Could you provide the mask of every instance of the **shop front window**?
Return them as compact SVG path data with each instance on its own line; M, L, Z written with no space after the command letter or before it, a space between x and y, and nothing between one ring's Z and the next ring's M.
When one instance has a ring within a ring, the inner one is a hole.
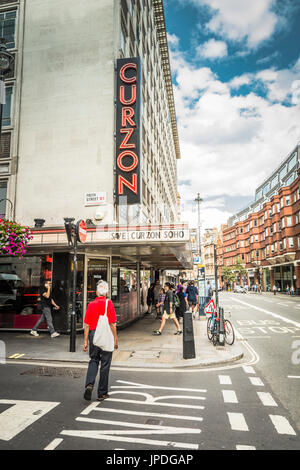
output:
M52 280L52 255L47 255L31 256L21 259L17 259L13 257L0 257L0 328L32 328L40 317L41 312L39 312L38 307L39 292L43 279L48 280ZM47 327L47 325L42 324L40 328Z

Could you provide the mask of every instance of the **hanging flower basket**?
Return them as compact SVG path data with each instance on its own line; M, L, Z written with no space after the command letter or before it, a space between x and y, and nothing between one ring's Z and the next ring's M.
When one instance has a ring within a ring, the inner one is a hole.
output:
M26 254L27 248L30 241L33 238L30 231L29 227L20 225L21 224L4 219L0 219L0 254L5 255L13 256L21 258Z

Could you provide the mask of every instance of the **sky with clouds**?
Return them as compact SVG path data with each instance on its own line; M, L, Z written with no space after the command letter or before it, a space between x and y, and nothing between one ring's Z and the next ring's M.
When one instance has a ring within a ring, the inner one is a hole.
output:
M178 126L182 158L178 163L178 187L182 200L182 220L189 222L192 227L197 225L197 209L194 200L199 191L203 200L201 207L201 222L202 230L225 223L229 217L253 201L255 189L289 154L300 140L300 1L295 0L164 0Z

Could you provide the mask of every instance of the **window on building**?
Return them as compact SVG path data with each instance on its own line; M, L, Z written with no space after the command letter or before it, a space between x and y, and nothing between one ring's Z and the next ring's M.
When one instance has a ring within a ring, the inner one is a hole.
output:
M288 240L288 242L289 248L293 248L294 244L293 241L293 237L289 237Z
M0 181L0 218L5 218L6 214L6 200L5 200L7 196L7 181Z
M6 101L4 105L3 106L2 125L5 126L11 126L12 122L12 101L13 87L8 85L5 89L6 95Z
M285 197L287 207L288 206L290 205L290 195L289 195Z
M287 171L287 167L285 165L282 170L280 172L280 179L281 179L286 175Z
M258 235L255 235L254 239L256 243L257 241L258 243Z
M280 202L280 206L282 209L283 205L283 197L281 197Z
M288 163L288 171L289 171L296 165L297 161L297 153L296 151L293 155L293 156L289 162Z
M286 249L286 238L285 238L281 241L283 241L283 248Z
M300 235L299 237L298 235L297 240L298 249L300 249Z
M281 227L282 229L285 228L285 223L284 216L281 220Z
M288 227L292 225L292 217L291 216L287 216L286 219L286 226Z
M16 34L16 17L17 13L16 10L14 10L10 11L4 12L0 14L0 37L3 37L6 41L6 46L8 49L12 49L16 47L16 42L15 38Z
M276 223L273 224L273 230L275 234L276 231Z
M270 189L270 184L268 183L264 186L263 191L264 196Z

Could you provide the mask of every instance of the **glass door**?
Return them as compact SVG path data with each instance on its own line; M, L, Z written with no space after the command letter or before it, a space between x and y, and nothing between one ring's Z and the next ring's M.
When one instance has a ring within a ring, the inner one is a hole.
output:
M97 283L101 280L108 282L110 289L110 284L108 275L109 271L109 260L104 258L88 258L87 263L87 281L86 286L87 292L86 294L87 304L92 301L96 299L96 287Z

